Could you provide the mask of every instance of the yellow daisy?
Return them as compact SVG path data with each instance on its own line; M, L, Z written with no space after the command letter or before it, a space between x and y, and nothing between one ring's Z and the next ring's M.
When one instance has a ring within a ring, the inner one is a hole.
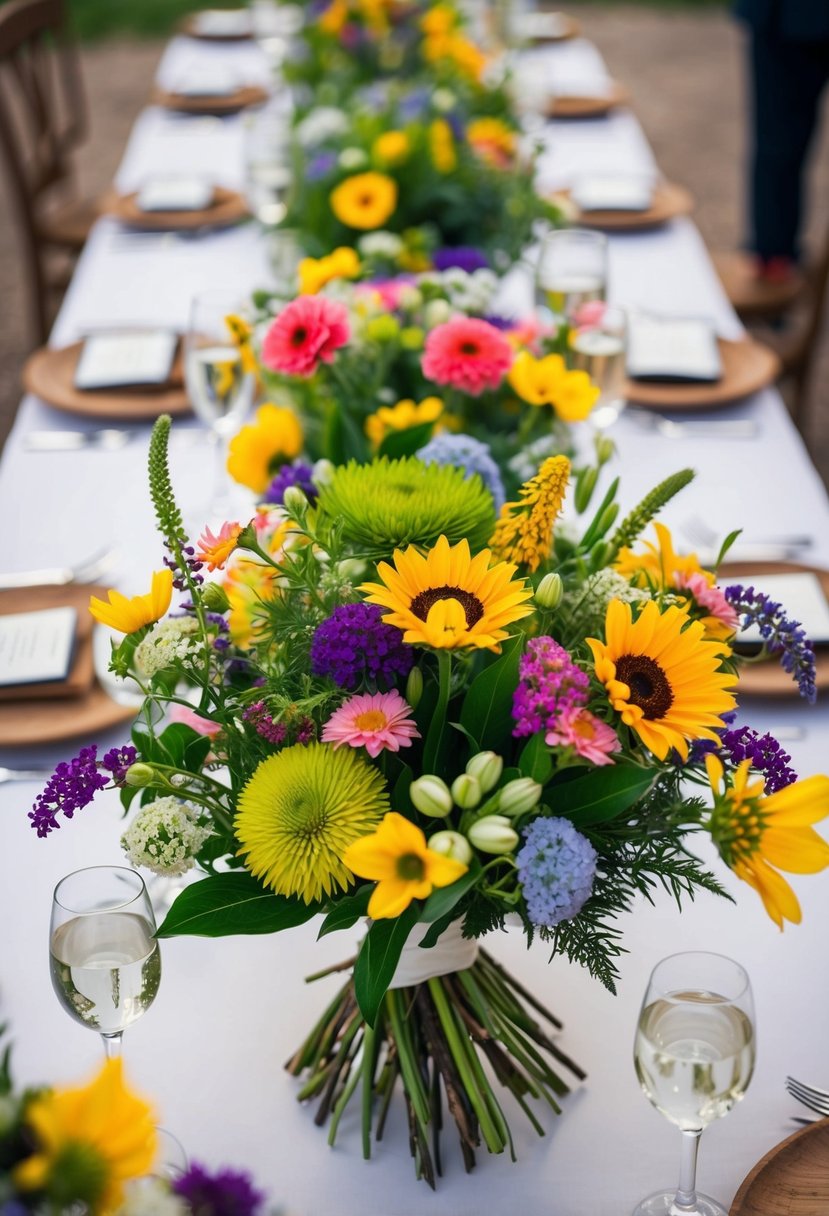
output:
M369 230L381 227L390 217L397 207L398 189L396 182L386 175L375 172L367 172L344 179L331 193L330 202L333 213L340 222L349 227L361 230Z
M297 457L302 449L303 437L301 424L291 409L266 402L257 409L254 423L246 425L231 439L228 450L227 470L234 480L261 494L268 486L281 465Z
M457 165L457 155L455 147L455 141L452 129L446 119L438 118L431 122L428 129L429 150L432 161L438 172L445 174L453 172Z
M718 756L706 755L706 765L714 799L709 828L722 857L737 876L748 883L758 892L769 915L782 931L785 920L800 924L801 914L799 903L789 884L778 871L783 870L793 873L816 873L829 867L829 844L810 826L829 816L829 776L815 776L798 781L765 797L763 779L749 780L750 759L743 761L734 773L730 789L724 785L724 768Z
M388 164L396 164L406 159L410 152L411 144L409 137L403 130L389 130L378 136L374 143L372 151L378 161Z
M445 887L456 881L468 870L466 865L429 849L423 831L397 812L388 812L374 833L357 840L346 849L343 859L348 868L361 877L378 881L368 903L368 916L374 919L399 917L414 899L426 899L435 887Z
M428 645L438 649L450 649L474 647L495 649L509 635L506 626L530 614L533 609L526 603L534 594L522 579L515 580L516 566L505 562L491 563L491 552L485 549L472 557L466 539L451 547L445 536L441 536L433 548L423 555L412 545L405 552L394 550L394 567L382 561L377 570L382 583L366 583L359 589L370 593L367 600L388 609L382 620L401 628L407 643Z
M301 260L298 267L299 287L300 294L307 295L317 294L327 283L337 279L353 279L359 276L362 268L358 254L354 249L342 245L328 255L318 259L308 257Z
M417 403L410 399L401 400L392 407L381 407L366 419L365 431L374 448L378 448L389 432L405 430L427 423L436 423L443 412L443 402L439 397L430 396Z
M170 608L173 586L173 575L169 567L153 573L150 593L128 598L114 589L108 591L108 602L94 596L90 598L89 611L96 621L124 634L130 634L161 619Z
M588 417L600 395L600 390L591 380L587 372L576 370L567 372L559 385L554 399L552 403L557 417L567 423L583 421Z
M517 353L508 376L508 381L515 392L526 402L535 406L552 405L566 375L566 368L562 355L554 354L537 359L527 350Z
M597 677L606 687L611 705L653 754L663 761L672 747L685 759L688 754L688 741L702 738L720 742L716 730L722 728L721 715L735 708L735 698L729 690L736 682L736 676L720 671L723 650L718 643L704 639L704 626L673 605L662 611L655 601L649 601L634 622L630 604L614 599L608 605L605 628L606 642L588 637Z
M569 478L570 463L566 456L547 457L536 475L521 487L518 501L504 504L490 544L498 556L525 566L532 573L550 556L555 522L561 510Z

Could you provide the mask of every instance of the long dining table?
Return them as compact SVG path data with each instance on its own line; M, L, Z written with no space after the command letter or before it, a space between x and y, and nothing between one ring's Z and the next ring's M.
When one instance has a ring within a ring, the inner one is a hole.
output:
M444 1175L435 1194L414 1179L402 1104L397 1104L369 1163L360 1158L359 1113L346 1113L334 1149L296 1098L299 1085L282 1068L340 979L305 984L305 977L351 955L358 930L317 939L316 921L276 936L164 940L162 984L155 1005L125 1034L125 1060L131 1084L153 1098L161 1119L195 1160L248 1167L288 1216L478 1216L520 1208L529 1216L618 1216L678 1176L679 1136L641 1093L631 1061L634 1030L649 971L661 957L686 949L716 950L743 962L752 979L757 1006L758 1066L745 1100L702 1136L699 1187L728 1204L754 1162L795 1129L796 1106L783 1089L787 1073L828 1086L826 927L829 923L829 879L795 879L804 921L779 934L756 897L702 843L699 850L737 902L702 894L680 911L666 892L639 906L623 921L626 948L616 995L538 943L528 952L518 931L495 935L486 946L562 1018L561 1047L585 1066L589 1077L565 1099L560 1118L541 1111L547 1134L539 1139L517 1109L508 1109L519 1163L480 1154L475 1171L465 1176L458 1147L446 1133ZM793 532L810 534L809 564L829 567L829 505L825 491L776 389L769 388L715 415L755 421L753 437L729 437L689 421L678 437L629 410L611 431L619 453L605 476L621 473L624 507L676 468L693 467L698 476L664 514L681 544L688 520L701 519L719 535L742 526L747 543ZM73 564L104 545L118 551L110 582L131 593L139 592L162 561L145 482L147 426L138 426L118 451L33 452L26 445L30 432L97 424L62 414L30 395L23 400L0 464L0 518L5 519L2 566L9 571ZM82 866L119 862L123 821L116 793L107 792L46 840L37 839L26 816L39 785L11 781L0 788L0 915L5 926L0 962L0 1020L10 1023L18 1081L65 1083L89 1075L101 1058L98 1037L70 1021L51 992L47 963L51 889L62 875ZM126 239L117 222L103 218L94 227L53 330L52 344L63 345L100 326L152 324L185 330L191 296L209 287L231 288L242 296L269 283L267 239L254 223L186 239L172 235ZM741 334L692 219L683 218L650 232L609 237L609 298L625 306L711 318L723 338ZM135 124L115 181L120 191L135 189L153 172L195 172L236 190L244 188L244 118L187 118L149 106ZM651 148L632 110L621 108L602 120L547 123L537 174L541 188L565 188L586 171L656 172ZM823 696L814 708L794 696L777 700L745 699L739 720L780 735L802 777L825 766L829 704ZM255 43L210 45L177 36L167 47L157 73L162 86L216 63L257 84L267 78L267 64ZM175 486L188 518L197 513L205 494L210 454L197 421L176 421L170 455ZM605 71L597 48L580 39L544 50L551 72ZM72 742L11 750L0 741L0 766L45 768L75 753ZM127 737L123 727L80 742L113 746Z

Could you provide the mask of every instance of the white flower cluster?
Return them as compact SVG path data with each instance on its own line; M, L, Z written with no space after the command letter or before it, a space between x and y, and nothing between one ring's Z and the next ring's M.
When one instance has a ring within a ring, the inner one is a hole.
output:
M457 267L440 272L429 271L417 277L419 285L436 287L443 292L451 308L474 313L485 313L491 310L492 301L499 285L498 277L490 269L480 268L470 272Z
M634 587L623 577L612 569L603 569L590 576L581 589L575 593L577 598L594 611L604 615L611 600L618 599L627 603L635 603L645 601L651 598L650 593L647 589Z
M395 260L403 250L405 244L399 235L385 230L379 230L365 234L358 239L357 246L359 253L366 258L376 257Z
M346 115L340 110L334 107L326 106L320 106L311 110L296 128L296 135L301 145L306 149L318 146L330 139L339 137L348 130L349 124Z
M195 808L172 796L163 796L142 807L130 826L121 838L121 846L134 867L143 866L160 875L180 875L191 869L197 852L211 834L211 830L203 825Z
M184 1200L170 1193L166 1183L159 1179L148 1178L132 1182L126 1189L126 1198L117 1211L117 1216L186 1216L190 1209Z
M182 662L193 654L197 645L196 635L199 630L198 621L192 617L177 617L165 619L157 623L136 649L134 662L140 674L150 677L172 666L176 662Z

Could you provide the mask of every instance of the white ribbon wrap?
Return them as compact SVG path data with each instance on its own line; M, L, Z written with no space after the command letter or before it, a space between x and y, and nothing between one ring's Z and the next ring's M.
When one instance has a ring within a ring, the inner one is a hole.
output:
M415 925L404 946L395 972L389 987L395 989L413 986L429 979L469 968L475 961L478 954L478 944L476 939L464 939L461 932L461 919L450 924L443 932L434 946L430 948L421 948L420 943L432 926L426 923Z

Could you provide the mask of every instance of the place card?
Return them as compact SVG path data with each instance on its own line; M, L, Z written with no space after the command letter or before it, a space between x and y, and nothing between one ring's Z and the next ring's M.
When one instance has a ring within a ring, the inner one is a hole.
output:
M193 26L198 33L205 37L220 38L224 37L231 38L249 35L251 31L250 13L245 9L231 10L205 10L194 15L193 20Z
M651 181L646 178L632 176L608 175L586 176L578 179L571 192L571 197L582 212L599 211L614 211L643 212L649 210L653 201L653 186Z
M78 615L74 607L66 606L32 612L0 616L0 687L62 681L66 679L70 670L74 649Z
M722 378L722 362L713 326L704 319L660 317L638 313L629 318L627 372L632 379L642 380L713 383Z
M213 185L200 178L183 176L171 176L167 177L154 177L146 181L137 195L136 206L143 212L196 211L204 210L211 205L215 193Z
M723 577L723 582L751 586L782 605L788 618L799 621L809 639L816 644L829 644L829 606L820 579L813 573L807 571L775 574L751 573ZM759 629L755 625L737 634L737 644L756 645L762 641ZM735 551L739 550L739 539L735 544Z
M170 331L142 330L144 331L103 333L92 335L85 340L75 373L74 384L77 389L84 390L162 385L169 381L179 337Z
M195 67L178 77L171 91L181 96L194 98L207 97L222 97L231 95L238 90L239 84L237 76L227 68L217 64L209 67L202 66L197 69Z

